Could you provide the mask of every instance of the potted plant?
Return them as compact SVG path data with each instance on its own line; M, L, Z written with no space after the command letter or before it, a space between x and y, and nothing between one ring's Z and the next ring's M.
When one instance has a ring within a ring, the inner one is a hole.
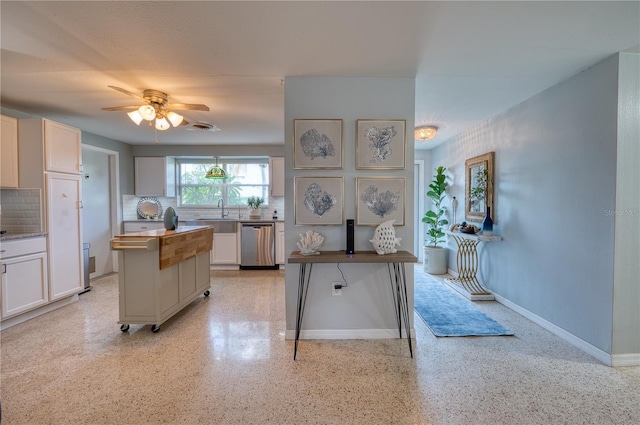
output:
M249 217L252 218L260 218L261 214L259 208L264 202L264 198L260 197L252 196L248 198L247 203L249 207Z
M424 271L431 274L445 274L447 271L447 250L442 246L438 246L439 243L443 243L445 234L443 230L444 226L448 225L448 221L445 216L445 210L442 206L442 202L446 196L446 191L448 184L446 181L445 167L441 166L435 169L436 173L432 181L429 185L430 190L426 194L431 199L432 203L431 209L426 212L421 221L427 225L428 244L424 248Z

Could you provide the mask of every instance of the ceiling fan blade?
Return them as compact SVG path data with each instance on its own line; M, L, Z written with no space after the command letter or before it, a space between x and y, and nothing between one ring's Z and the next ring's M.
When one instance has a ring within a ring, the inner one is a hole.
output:
M113 86L108 86L108 87L127 95L134 97L146 103L148 103L148 102L145 98L141 96L124 89L119 87Z
M180 124L180 126L184 126L189 125L189 122L183 119L183 120Z
M125 106L109 107L101 108L102 110L109 111L129 110L134 110L139 109L140 106L138 105L128 105L130 106Z
M188 110L209 111L209 107L203 104L169 104L165 107L169 109L182 110Z

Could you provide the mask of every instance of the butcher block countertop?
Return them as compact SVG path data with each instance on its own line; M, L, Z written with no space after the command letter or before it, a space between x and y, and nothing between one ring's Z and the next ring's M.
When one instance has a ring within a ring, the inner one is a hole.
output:
M159 250L159 268L163 269L179 263L185 260L211 250L213 238L213 227L207 226L181 226L174 230L158 229L134 233L123 234L115 237L111 241L111 248L114 250L143 249L150 251L155 250Z

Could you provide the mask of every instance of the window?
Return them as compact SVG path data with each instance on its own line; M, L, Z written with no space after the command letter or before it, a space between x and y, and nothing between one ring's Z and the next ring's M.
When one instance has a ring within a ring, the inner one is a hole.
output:
M217 207L221 198L227 206L247 205L247 198L251 196L263 197L265 201L264 205L268 205L269 183L269 171L268 158L252 158L248 159L236 159L218 160L218 164L227 172L227 179L209 179L205 177L208 170L215 165L215 161L178 160L179 190L179 207Z

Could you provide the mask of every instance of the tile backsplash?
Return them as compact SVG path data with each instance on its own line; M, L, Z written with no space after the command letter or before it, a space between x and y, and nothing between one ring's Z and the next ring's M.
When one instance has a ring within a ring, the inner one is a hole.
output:
M155 197L160 204L163 212L170 206L174 208L180 220L200 218L219 218L222 212L221 208L183 208L177 207L177 198ZM123 220L127 221L140 219L137 213L138 202L143 198L135 195L122 195ZM271 219L274 211L277 211L277 216L279 220L284 219L284 197L273 197L269 199L269 206L262 209L262 215L263 219ZM242 218L248 218L247 207L236 207L232 206L228 208L226 206L224 211L229 213L229 218L235 219Z
M5 230L9 233L33 233L42 231L41 189L0 189L0 230Z

